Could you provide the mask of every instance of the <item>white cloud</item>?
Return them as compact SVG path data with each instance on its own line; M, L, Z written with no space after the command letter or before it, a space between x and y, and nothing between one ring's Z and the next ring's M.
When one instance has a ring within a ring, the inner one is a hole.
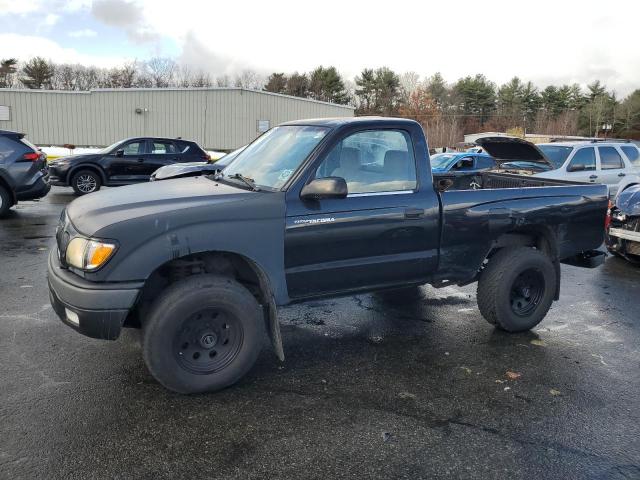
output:
M181 46L180 59L192 67L205 69L216 75L233 74L248 68L264 73L275 71L308 71L319 65L334 65L350 79L366 67L388 66L398 72L411 71L427 76L439 71L450 81L480 72L500 85L515 75L543 86L549 83L588 83L598 78L621 96L640 86L640 51L633 19L640 18L640 1L620 0L610 9L603 9L600 0L538 0L525 4L491 0L452 0L445 2L410 0L390 4L387 0L370 0L366 3L330 0L314 5L297 0L224 2L205 2L198 0L127 0L74 0L60 4L34 0L0 0L0 13L33 12L65 15L68 9L88 9L96 20L125 32L132 42L157 46L159 53L168 38ZM53 53L41 49L51 58L58 61ZM71 36L79 39L86 35Z
M316 6L294 0L283 0L277 3L258 1L204 3L197 0L182 0L179 8L167 0L141 0L138 4L148 25L184 46L183 57L193 57L195 45L201 45L201 64L217 65L220 58L233 59L230 64L270 71L307 71L320 64L333 65L349 77L356 75L365 67L387 66L399 72L414 71L427 76L439 70L450 82L468 74L483 73L497 83L505 82L515 75L538 82L551 78L559 82L577 82L585 84L599 77L619 93L627 93L638 86L640 75L640 51L633 22L621 24L618 17L640 18L640 1L622 0L616 3L614 13L602 8L598 0L569 1L545 0L516 5L497 0L486 0L481 5L475 0L454 0L446 2L409 1L392 4L383 0L369 0L366 4L341 0L326 0Z
M36 56L40 56L61 63L79 63L85 65L93 65L101 67L114 67L133 60L125 55L121 57L116 57L94 56L83 54L72 48L66 48L61 46L52 40L41 37L15 34L4 34L0 33L0 43L3 47L2 51L2 55L7 58L14 57L24 61Z
M131 40L138 43L149 42L160 39L160 33L146 21L146 13L143 5L137 2L129 0L94 0L91 8L91 12L96 19L107 25L120 28L125 31ZM173 9L180 10L173 5ZM151 3L149 7L153 8Z
M0 0L0 16L4 14L23 14L33 12L40 10L43 4L43 0Z
M47 14L44 20L44 25L47 26L52 26L56 24L59 20L60 19L60 15L59 15L51 13Z
M73 31L68 32L67 36L74 38L90 37L94 37L97 36L97 32L93 30L87 28L85 29L84 29Z

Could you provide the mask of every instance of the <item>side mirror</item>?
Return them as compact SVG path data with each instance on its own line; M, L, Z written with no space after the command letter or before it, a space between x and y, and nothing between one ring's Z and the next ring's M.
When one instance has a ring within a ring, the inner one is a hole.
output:
M584 171L586 170L586 166L583 164L576 164L574 165L570 165L567 169L568 172L571 172Z
M115 154L116 157L123 157L124 155L124 150L122 149L120 149L116 151Z
M443 192L448 190L449 188L453 186L454 182L452 179L448 178L444 178L442 179L438 179L436 182L436 187L439 192Z
M345 179L340 177L328 177L326 178L316 179L304 186L301 192L300 197L307 200L317 200L333 198L345 198L348 193L347 185Z

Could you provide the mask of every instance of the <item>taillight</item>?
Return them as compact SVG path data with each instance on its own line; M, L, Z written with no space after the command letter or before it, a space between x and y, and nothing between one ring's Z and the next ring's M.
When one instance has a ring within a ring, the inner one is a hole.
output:
M30 153L25 153L22 158L24 160L31 161L35 161L39 160L40 156L40 153L34 152L28 152Z
M609 200L608 207L605 219L605 230L609 230L608 229L611 223L612 212L612 208L614 207L613 203Z

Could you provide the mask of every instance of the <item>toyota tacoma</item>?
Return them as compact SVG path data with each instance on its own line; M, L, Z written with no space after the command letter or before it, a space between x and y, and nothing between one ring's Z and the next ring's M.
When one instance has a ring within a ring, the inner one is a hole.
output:
M607 199L607 186L539 178L518 172L512 162L524 158L518 143L498 141L490 153L497 161L496 171L473 173L475 182L462 182L454 189L452 179L432 177L426 137L419 123L404 119L364 117L297 121L275 127L251 143L222 173L149 183L104 191L74 200L62 213L48 267L49 292L54 310L64 323L81 333L94 338L117 339L123 327L142 328L142 354L149 371L165 387L181 393L215 391L237 382L256 362L266 331L279 359L285 359L277 314L278 307L315 298L348 295L356 292L406 290L426 283L438 287L478 282L477 296L480 313L494 327L514 333L531 329L541 321L560 294L560 263L593 268L602 262L604 254L595 250L603 244ZM545 164L546 158L528 155L527 161ZM510 162L508 170L499 165Z

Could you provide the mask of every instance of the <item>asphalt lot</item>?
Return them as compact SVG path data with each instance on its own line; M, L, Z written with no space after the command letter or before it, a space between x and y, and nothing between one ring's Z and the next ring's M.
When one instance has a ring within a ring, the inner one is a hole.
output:
M168 392L155 382L142 363L138 332L127 330L116 343L85 338L59 322L49 305L45 273L47 256L61 208L74 198L68 189L56 188L41 202L23 202L0 227L0 478L243 478L605 478L619 479L640 478L640 325L639 304L640 269L613 257L596 271L563 266L562 296L539 327L532 333L512 335L496 331L483 320L475 305L475 286L435 289L425 286L418 301L389 304L370 294L298 305L281 311L286 360L282 365L266 347L253 371L238 385L214 395L182 396Z

